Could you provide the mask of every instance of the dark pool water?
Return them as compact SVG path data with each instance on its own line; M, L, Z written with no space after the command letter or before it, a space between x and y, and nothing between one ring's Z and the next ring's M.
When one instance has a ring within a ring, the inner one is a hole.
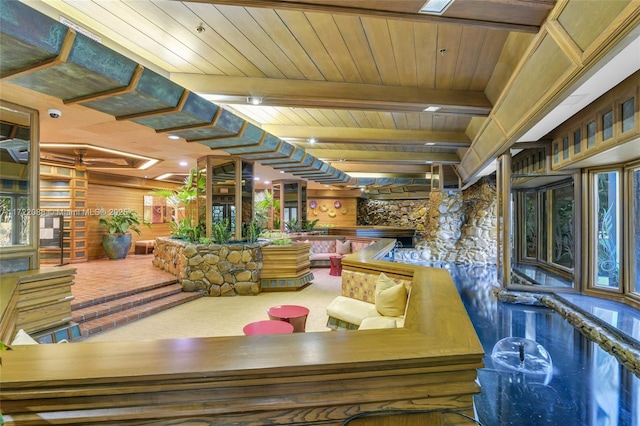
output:
M472 266L448 264L427 265L448 268L457 287L485 351L485 367L477 372L482 391L474 399L478 419L484 426L501 425L624 426L640 426L640 380L613 357L585 337L559 315L547 308L497 302L491 293L491 288L496 282L496 266ZM497 343L508 336L535 341L547 351L553 365L547 378L518 368L509 369L492 360L491 354Z

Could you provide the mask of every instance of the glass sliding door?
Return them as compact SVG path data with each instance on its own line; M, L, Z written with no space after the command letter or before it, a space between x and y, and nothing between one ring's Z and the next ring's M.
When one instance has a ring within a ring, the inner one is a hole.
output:
M594 231L591 236L591 244L595 251L595 262L593 266L596 278L594 284L595 288L620 289L620 262L621 232L620 183L620 171L605 171L593 173L593 203Z

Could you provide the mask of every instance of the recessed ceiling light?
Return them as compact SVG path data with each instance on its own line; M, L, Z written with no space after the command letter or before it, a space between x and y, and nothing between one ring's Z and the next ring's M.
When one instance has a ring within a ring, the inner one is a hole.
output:
M260 179L260 177L256 177L258 176L254 177L254 181L259 181Z
M434 14L441 15L453 2L453 0L427 0L423 7L420 10L421 13Z
M180 137L176 135L169 135L168 138L173 140L177 140L181 138Z
M187 166L188 164L188 162L186 161L180 161L179 164L181 166Z
M435 106L430 106L422 110L425 112L435 112L441 109L441 107Z
M269 183L270 185L270 181L266 180L265 182L264 180L264 184L268 185Z
M429 142L425 143L425 146L431 146L435 145L435 142Z
M259 97L253 96L247 98L247 102L253 105L259 105L262 103L263 99Z
M280 173L283 174L286 172L283 170L281 170Z
M312 144L316 143L317 141L318 140L314 137L310 137L308 140L309 143Z

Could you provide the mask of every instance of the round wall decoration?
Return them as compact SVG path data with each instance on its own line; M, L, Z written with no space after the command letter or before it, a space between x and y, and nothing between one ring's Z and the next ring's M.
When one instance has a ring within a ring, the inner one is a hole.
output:
M321 207L320 205L320 211L325 212L327 212L328 208L324 203Z
M343 215L346 214L347 214L348 210L345 206L341 211Z
M309 205L309 206L311 209L315 209L317 206L317 205L316 201L311 201Z
M336 210L334 209L330 209L328 212L329 217L335 217L336 215Z
M334 207L337 209L339 209L341 206L341 202L339 201L335 201L334 203Z

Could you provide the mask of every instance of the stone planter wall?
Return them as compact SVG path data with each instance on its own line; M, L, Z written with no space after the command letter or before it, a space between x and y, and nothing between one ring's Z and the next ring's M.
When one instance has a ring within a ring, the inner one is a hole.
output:
M155 242L154 257L153 262L154 266L170 273L177 277L185 292L201 292L206 295L215 296L255 295L260 293L260 272L263 266L261 247L265 244L231 244L227 245L211 244L195 244L168 238L157 238Z

